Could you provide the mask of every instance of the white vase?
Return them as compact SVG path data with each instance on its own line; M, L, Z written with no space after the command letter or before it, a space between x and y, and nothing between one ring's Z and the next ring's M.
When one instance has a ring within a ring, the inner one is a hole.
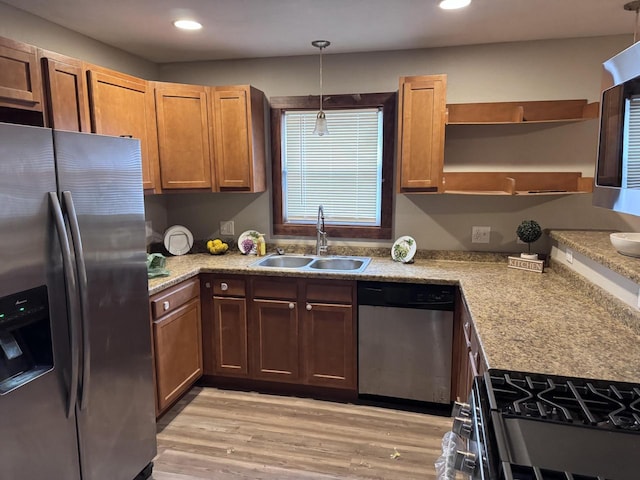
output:
M531 260L537 260L538 258L538 254L535 253L531 254L526 253L522 253L520 254L521 258Z

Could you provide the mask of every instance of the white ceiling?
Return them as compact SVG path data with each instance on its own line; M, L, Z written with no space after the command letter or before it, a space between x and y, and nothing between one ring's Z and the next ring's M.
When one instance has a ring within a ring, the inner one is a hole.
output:
M329 39L332 45L325 50L325 54L423 48L485 43L622 34L633 34L636 18L635 12L624 11L623 5L629 0L474 0L465 10L443 11L437 7L437 0L103 0L0 0L6 3L113 46L157 63L204 60L302 55L317 54L317 50L309 43L316 39ZM202 22L205 28L196 32L177 31L171 22L182 15Z

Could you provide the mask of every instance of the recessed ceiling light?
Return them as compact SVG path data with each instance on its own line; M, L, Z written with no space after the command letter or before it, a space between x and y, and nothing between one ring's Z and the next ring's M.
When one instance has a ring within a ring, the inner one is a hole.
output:
M177 20L173 22L174 26L180 29L187 30L198 30L202 28L202 26L199 22L191 20Z
M468 6L471 2L471 0L441 0L439 4L440 8L447 10L450 10L462 8Z

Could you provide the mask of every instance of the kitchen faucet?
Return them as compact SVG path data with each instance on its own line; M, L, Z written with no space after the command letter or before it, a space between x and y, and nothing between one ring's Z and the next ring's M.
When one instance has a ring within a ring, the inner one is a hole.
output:
M327 253L328 246L327 243L327 235L325 229L324 217L323 206L319 204L316 229L317 233L316 255L322 255Z

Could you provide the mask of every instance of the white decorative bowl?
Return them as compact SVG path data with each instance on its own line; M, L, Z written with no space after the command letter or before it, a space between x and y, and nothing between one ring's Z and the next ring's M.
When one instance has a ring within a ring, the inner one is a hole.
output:
M610 234L610 240L615 249L621 254L636 257L640 257L640 233L614 233Z

